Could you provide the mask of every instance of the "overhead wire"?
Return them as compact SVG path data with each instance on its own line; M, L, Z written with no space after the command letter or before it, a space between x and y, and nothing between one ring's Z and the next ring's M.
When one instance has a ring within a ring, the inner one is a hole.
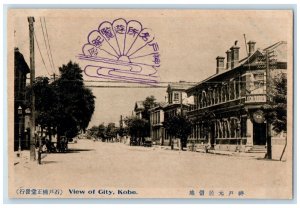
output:
M34 33L35 41L36 41L40 55L42 59L42 61L45 67L45 69L48 75L51 76L48 70L43 57L40 49L38 41L36 35L35 31Z
M43 26L41 17L40 16L40 21L43 37L45 46L47 55L48 57L49 62L50 66L50 69L51 67L54 74L53 67L53 66L50 59L49 50L47 46L47 44L45 36L44 27Z
M52 54L51 45L50 47L50 42L47 29L47 26L46 21L44 16L43 20L44 18L44 23L46 34L47 39L50 53L51 60L54 71L55 71L55 66Z

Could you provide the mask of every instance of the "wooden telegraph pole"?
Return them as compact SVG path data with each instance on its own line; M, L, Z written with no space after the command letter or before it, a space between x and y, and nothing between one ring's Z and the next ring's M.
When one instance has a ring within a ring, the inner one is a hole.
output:
M34 17L28 17L29 27L29 32L30 46L29 44L30 50L30 86L32 87L34 83L35 79L35 63L34 44L34 24L35 20ZM34 91L32 91L31 112L31 117L30 140L30 160L36 160L35 151L35 96Z
M267 159L272 159L272 149L271 132L272 134L271 127L271 119L269 114L270 109L267 109L266 110L267 131ZM270 72L269 53L270 53L267 49L266 54L266 95L267 95L266 99L268 108L269 108L270 104L270 89L271 85Z

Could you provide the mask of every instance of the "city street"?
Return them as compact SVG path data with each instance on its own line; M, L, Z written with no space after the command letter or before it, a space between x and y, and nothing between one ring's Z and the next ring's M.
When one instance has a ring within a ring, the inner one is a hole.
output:
M271 161L261 160L250 158L208 154L184 151L174 151L162 149L159 147L146 148L119 143L106 143L82 139L74 144L69 144L69 153L54 153L45 155L42 161L42 165L37 165L36 162L22 161L14 166L15 176L15 187L54 188L88 188L92 187L105 188L113 187L118 188L122 187L133 188L152 188L156 189L161 188L169 189L192 188L199 188L203 187L212 189L223 188L226 190L233 189L254 190L266 192L269 189L271 196L284 195L283 193L289 186L286 173L288 162Z

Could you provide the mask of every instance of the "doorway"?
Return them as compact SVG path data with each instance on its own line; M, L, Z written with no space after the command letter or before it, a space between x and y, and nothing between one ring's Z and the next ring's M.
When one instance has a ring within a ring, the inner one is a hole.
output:
M266 135L267 137L266 128L266 123L262 123L260 124L253 122L253 144L256 145L266 145Z

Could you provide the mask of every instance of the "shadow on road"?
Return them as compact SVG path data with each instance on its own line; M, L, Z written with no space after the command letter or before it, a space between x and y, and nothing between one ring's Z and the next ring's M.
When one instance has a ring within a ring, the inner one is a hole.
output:
M75 153L79 153L83 151L95 151L95 149L81 149L71 148L66 151L62 152L51 152L47 154L60 154Z
M66 153L78 153L82 151L95 151L95 149L82 149L70 148L72 149L68 149Z
M254 158L257 160L270 161L270 162L274 161L278 161L277 162L279 161L281 162L285 162L285 161L277 159L273 159L261 158Z
M59 163L57 161L42 161L42 164L46 164Z

